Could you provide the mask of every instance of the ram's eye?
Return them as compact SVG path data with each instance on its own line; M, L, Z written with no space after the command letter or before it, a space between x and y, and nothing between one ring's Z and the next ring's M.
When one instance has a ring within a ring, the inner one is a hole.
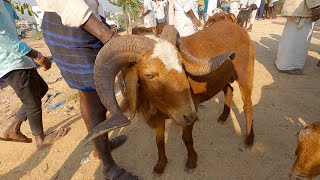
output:
M145 74L146 78L149 79L153 79L155 76L156 75L150 74Z

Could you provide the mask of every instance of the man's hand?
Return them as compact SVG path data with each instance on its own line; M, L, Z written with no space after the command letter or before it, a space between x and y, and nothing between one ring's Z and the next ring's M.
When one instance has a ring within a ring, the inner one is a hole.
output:
M195 22L198 27L202 26L202 22L200 20L196 19Z
M36 63L40 65L42 70L45 71L46 71L50 69L52 64L50 60L45 56L40 53L39 52L39 56L38 57L34 59Z
M100 40L103 44L107 43L110 39L114 37L118 37L119 35L110 30L109 28L93 15L91 15L87 21L82 27L87 31Z
M45 71L51 68L52 63L48 58L44 56L45 59L44 60L41 66L41 68L44 72Z
M196 24L199 28L202 24L201 21L197 19L193 12L193 10L188 11L187 13Z
M319 20L320 16L320 6L318 7L317 7L313 9L312 10L312 21L314 21L314 22L318 20Z
M26 55L28 56L33 59L34 59L34 61L42 67L41 69L45 71L51 68L51 64L52 64L50 60L45 56L43 55L39 52L33 49Z

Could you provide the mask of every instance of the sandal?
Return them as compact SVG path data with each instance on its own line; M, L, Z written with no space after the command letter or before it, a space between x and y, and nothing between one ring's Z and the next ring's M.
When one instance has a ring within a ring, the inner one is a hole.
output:
M120 170L115 173L113 177L111 177L105 176L105 179L108 180L141 180L141 178L139 178L139 177L132 174L126 171L125 169L121 168ZM110 173L109 174L110 176Z
M110 150L113 150L121 146L127 141L128 137L125 135L121 135L119 136L114 138L110 140L109 141L110 146Z
M0 141L8 141L15 142L28 143L32 143L32 139L30 138L20 138L22 139L16 138L4 138L0 137Z

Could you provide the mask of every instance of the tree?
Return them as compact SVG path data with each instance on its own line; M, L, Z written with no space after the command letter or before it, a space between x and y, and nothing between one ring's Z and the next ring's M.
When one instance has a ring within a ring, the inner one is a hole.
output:
M12 0L3 0L9 3L18 11L22 14L26 13L24 12L27 11L27 12L30 16L34 16L33 15L37 17L39 16L34 12L32 10L32 6L30 4L26 3L20 3L20 1L16 2Z
M142 4L137 0L107 0L112 4L121 7L125 17L126 30L128 33L129 27L129 26L132 27L133 20L134 20L136 16L140 13L140 8Z

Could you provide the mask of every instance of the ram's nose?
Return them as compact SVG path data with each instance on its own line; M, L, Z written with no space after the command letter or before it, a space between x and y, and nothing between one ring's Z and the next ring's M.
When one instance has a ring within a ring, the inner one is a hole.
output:
M194 113L190 113L192 114L182 116L184 117L185 124L186 123L188 125L189 125L195 121L197 120L197 115Z

